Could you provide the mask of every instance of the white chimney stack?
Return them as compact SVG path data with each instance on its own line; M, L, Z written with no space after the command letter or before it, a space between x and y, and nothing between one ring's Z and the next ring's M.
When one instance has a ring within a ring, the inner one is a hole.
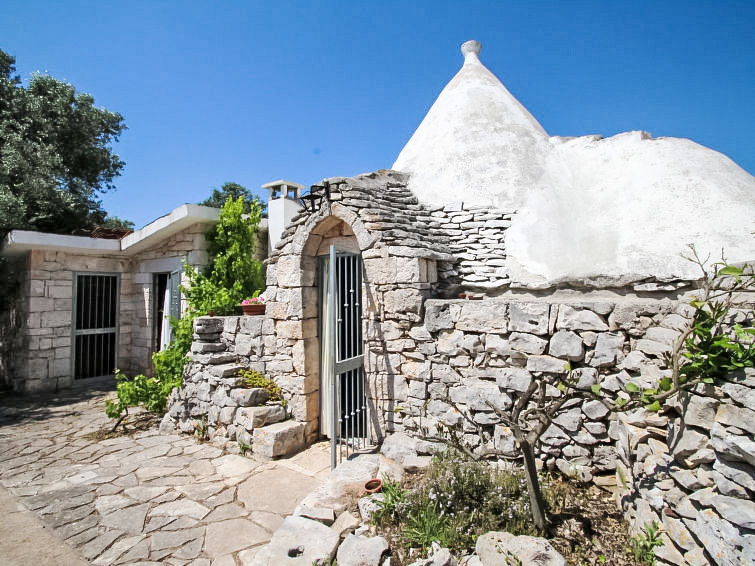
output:
M269 253L272 253L284 230L294 216L298 213L301 208L299 200L301 193L305 188L303 185L284 180L279 180L264 184L261 186L269 191L269 196L267 205L268 211L268 229Z

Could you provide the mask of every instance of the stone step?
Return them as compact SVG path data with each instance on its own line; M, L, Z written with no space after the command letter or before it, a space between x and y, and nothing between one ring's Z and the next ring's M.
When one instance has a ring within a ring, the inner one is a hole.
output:
M204 366L219 365L237 362L238 358L235 354L223 351L215 353L198 353L192 352L187 355L194 363L203 365Z
M235 419L235 423L250 432L257 429L271 424L280 422L285 420L287 415L285 407L279 404L273 404L271 405L266 405L250 407L240 407L236 412Z
M210 374L216 377L223 378L235 376L239 371L245 369L245 367L241 365L234 363L229 363L227 364L222 364L209 366L208 369Z
M259 428L255 428L253 434L253 452L258 456L269 459L291 455L302 450L305 446L305 440L304 435L305 427L304 423L292 420L288 420Z
M191 352L198 354L205 354L210 353L221 352L226 350L226 345L221 342L201 342L193 341L191 347Z
M230 398L241 407L248 407L264 405L269 399L269 394L267 390L263 388L235 388L230 390Z

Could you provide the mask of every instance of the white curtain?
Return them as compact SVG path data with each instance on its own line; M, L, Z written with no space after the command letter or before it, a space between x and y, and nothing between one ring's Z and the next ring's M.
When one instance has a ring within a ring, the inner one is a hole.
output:
M171 296L170 285L168 281L163 300L163 315L161 323L161 330L160 351L164 350L170 342L171 336L171 327L169 321L170 314Z
M330 437L330 428L333 410L332 387L334 376L334 346L331 342L332 311L335 307L329 288L329 258L325 257L320 281L322 292L321 316L322 326L322 332L320 340L321 349L320 386L320 405L321 409L320 420L321 434Z

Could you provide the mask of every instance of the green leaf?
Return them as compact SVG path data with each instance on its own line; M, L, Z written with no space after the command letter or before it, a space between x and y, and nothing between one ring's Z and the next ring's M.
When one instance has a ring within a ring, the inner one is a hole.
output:
M600 395L601 389L601 388L600 384L593 384L591 387L591 391L596 395Z
M620 397L616 399L615 403L616 407L620 408L627 404L627 400L624 398Z
M659 401L655 400L650 404L646 406L646 409L653 412L657 412L661 410L662 407Z
M725 276L731 276L738 277L743 274L743 270L734 266L728 265L718 270L718 275Z
M630 393L637 393L639 392L639 388L636 384L632 382L628 382L625 387L626 391Z
M672 385L672 381L671 378L666 377L659 379L658 386L661 391L667 391L671 390Z

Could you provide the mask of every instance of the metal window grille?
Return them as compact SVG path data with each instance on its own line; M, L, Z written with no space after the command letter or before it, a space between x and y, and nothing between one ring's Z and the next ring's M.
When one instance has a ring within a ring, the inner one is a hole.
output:
M76 274L74 279L73 324L73 354L72 359L74 379L80 379L113 375L117 362L117 350L118 302L120 282L119 274L86 273L88 274Z

